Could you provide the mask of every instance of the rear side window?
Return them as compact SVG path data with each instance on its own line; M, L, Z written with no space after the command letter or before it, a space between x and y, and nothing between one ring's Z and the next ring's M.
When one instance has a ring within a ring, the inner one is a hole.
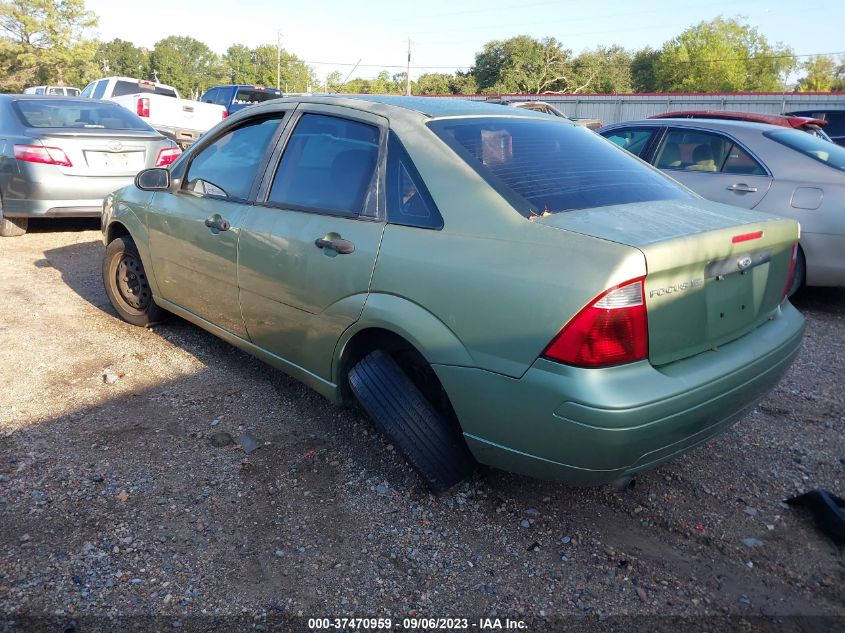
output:
M745 150L731 139L720 134L705 132L693 129L669 129L655 158L655 166L661 169L712 172L753 175L767 175L766 169Z
M639 157L641 157L649 145L657 130L656 128L626 128L611 131L603 134L604 137L620 147Z
M247 200L260 166L270 143L281 122L281 118L272 118L248 123L228 132L212 143L201 150L191 162L185 180L184 189L200 195Z
M101 99L104 94L108 84L108 80L101 80L96 86L93 93L93 99Z
M822 140L811 135L797 130L777 130L763 133L768 137L790 148L840 171L845 171L845 148L834 143Z
M81 94L82 97L89 98L91 97L92 93L97 82L91 82L84 88Z
M405 149L394 132L390 132L388 144L387 189L388 223L424 228L439 229L443 227L443 220L435 204Z
M546 212L551 213L603 206L672 199L694 199L693 194L589 130L562 121L513 118L473 118L469 119L447 119L429 123L430 128L522 213L525 217Z
M378 156L380 132L378 127L360 122L320 114L305 114L301 118L288 142L275 175L267 202L287 208L322 211L347 215L357 215L363 212L373 182Z
M215 88L208 91L202 96L201 101L207 103L215 103L215 100L218 96L220 92L220 88Z
M151 127L132 113L117 104L106 102L89 102L74 100L55 99L47 100L36 100L18 99L13 102L13 108L21 122L27 127L36 128L60 128L134 130L152 131Z

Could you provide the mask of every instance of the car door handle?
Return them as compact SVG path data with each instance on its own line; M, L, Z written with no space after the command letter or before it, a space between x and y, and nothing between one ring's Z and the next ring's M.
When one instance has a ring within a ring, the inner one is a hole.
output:
M727 187L727 190L740 193L748 193L757 192L759 188L749 186L743 183L738 183Z
M208 228L215 229L221 232L228 231L231 227L230 223L226 220L218 216L213 216L212 218L208 218L205 220L205 224Z
M345 239L331 239L319 238L315 240L315 246L321 249L330 249L335 251L339 254L352 254L355 250L355 244Z

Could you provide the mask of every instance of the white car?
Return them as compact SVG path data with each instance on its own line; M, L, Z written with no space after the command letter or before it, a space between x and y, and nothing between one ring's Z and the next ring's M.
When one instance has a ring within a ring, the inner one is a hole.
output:
M82 92L81 97L110 100L121 105L141 117L155 129L175 141L184 149L194 143L200 136L227 116L226 109L219 105L182 99L174 87L156 82L127 77L108 77L90 83Z

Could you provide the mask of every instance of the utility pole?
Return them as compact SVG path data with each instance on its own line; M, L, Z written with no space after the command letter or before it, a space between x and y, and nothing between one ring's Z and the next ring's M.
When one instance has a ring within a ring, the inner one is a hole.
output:
M408 51L407 55L406 78L406 95L411 96L410 68L411 54L411 41L408 37Z
M276 85L277 91L281 89L280 75L281 67L281 31L277 30L277 86Z

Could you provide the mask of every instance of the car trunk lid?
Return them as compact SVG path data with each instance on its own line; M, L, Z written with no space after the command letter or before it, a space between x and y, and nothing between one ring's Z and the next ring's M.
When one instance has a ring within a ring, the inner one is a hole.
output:
M78 132L39 130L38 138L34 142L62 150L73 166L56 165L56 168L64 174L75 176L131 176L147 166L150 152L154 151L154 144L164 139L161 135L145 131L117 130L104 130Z
M798 223L769 215L701 200L686 202L672 201L613 206L560 213L539 218L536 222L635 247L644 254L647 270L644 291L648 315L649 361L658 366L711 349L740 337L769 318L781 302L790 264L792 246L798 238Z

